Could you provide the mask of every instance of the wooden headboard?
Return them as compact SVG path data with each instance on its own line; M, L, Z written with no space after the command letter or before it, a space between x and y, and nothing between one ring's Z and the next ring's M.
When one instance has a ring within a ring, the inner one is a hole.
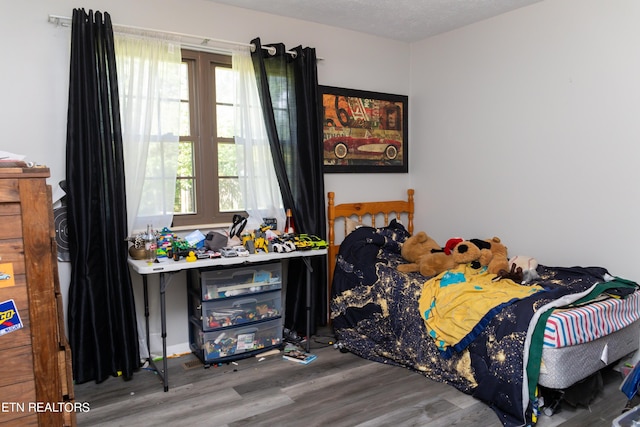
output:
M407 192L408 197L406 201L402 200L398 201L365 202L334 204L334 192L328 192L328 212L329 234L328 260L329 266L328 284L329 298L331 294L331 286L336 263L336 259L340 245L335 243L335 219L344 217L345 235L347 234L347 218L351 219L355 218L358 224L365 225L376 226L376 217L381 215L384 219L384 226L388 225L390 216L400 220L403 213L408 216L406 227L409 232L413 234L414 202L414 189L408 189ZM368 223L362 221L366 219Z

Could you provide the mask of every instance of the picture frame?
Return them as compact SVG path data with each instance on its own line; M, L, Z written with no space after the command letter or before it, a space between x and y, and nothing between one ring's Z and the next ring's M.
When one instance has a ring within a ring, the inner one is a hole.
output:
M408 96L376 92L327 86L319 86L321 107L323 146L323 169L325 173L408 173Z

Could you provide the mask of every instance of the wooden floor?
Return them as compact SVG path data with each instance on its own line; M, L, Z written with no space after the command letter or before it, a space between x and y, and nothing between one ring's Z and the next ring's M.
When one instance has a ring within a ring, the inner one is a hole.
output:
M100 384L88 383L75 386L76 402L87 402L91 410L77 414L78 426L141 426L160 425L183 426L478 426L501 426L496 414L482 403L450 386L433 382L418 374L405 369L368 361L349 353L342 353L327 344L329 337L319 336L312 339L311 351L319 357L307 366L284 360L278 355L242 359L234 363L205 369L192 354L169 359L169 391L164 393L160 378L151 370L140 370L129 382L119 378L111 378ZM552 417L542 416L537 426L611 426L612 420L620 415L628 400L619 390L621 374L608 369L604 373L605 391L587 408L575 409L565 403Z

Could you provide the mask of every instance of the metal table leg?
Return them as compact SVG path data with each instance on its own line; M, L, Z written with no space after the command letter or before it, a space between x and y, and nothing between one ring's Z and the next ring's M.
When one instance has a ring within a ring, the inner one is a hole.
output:
M159 273L160 286L161 324L162 350L163 367L160 371L157 366L151 355L150 347L149 314L148 289L147 279L146 275L143 276L144 294L145 315L147 339L147 346L149 354L148 362L160 377L163 382L165 392L167 392L169 388L168 379L168 369L167 352L166 339L167 335L166 314L166 289L169 284L171 279L173 276L173 272L165 273ZM165 277L165 274L169 274L168 278Z
M150 342L149 337L150 333L149 318L150 313L149 309L148 286L148 282L147 275L142 275L143 282L144 300L144 311L146 331L146 342L147 346L148 356L147 360L150 366L153 362L151 357L150 346Z
M306 352L310 352L311 328L311 306L312 298L311 274L313 271L311 264L310 259L304 256L303 260L305 264L307 269L306 276Z

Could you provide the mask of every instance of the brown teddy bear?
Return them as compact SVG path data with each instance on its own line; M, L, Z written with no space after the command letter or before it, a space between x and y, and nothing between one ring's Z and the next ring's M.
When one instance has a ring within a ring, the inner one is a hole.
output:
M508 259L507 248L501 241L499 237L494 237L485 241L489 243L491 252L492 252L493 256L488 266L488 272L493 274L500 275L500 271L510 271L509 261Z
M479 239L470 239L472 240L459 242L453 249L452 254L452 259L455 265L466 264L470 264L472 268L477 269L490 265L494 255L490 249L490 244L483 240Z
M500 275L510 271L507 248L497 236L486 240L478 239L473 239L461 243L456 246L453 253L455 264L474 262L474 268L487 267L487 271L492 274Z
M434 276L453 267L455 264L451 255L447 254L443 248L432 238L422 231L420 231L406 240L403 244L401 254L405 260L410 262L407 264L402 264L398 266L398 270L402 272L419 272L425 276Z

